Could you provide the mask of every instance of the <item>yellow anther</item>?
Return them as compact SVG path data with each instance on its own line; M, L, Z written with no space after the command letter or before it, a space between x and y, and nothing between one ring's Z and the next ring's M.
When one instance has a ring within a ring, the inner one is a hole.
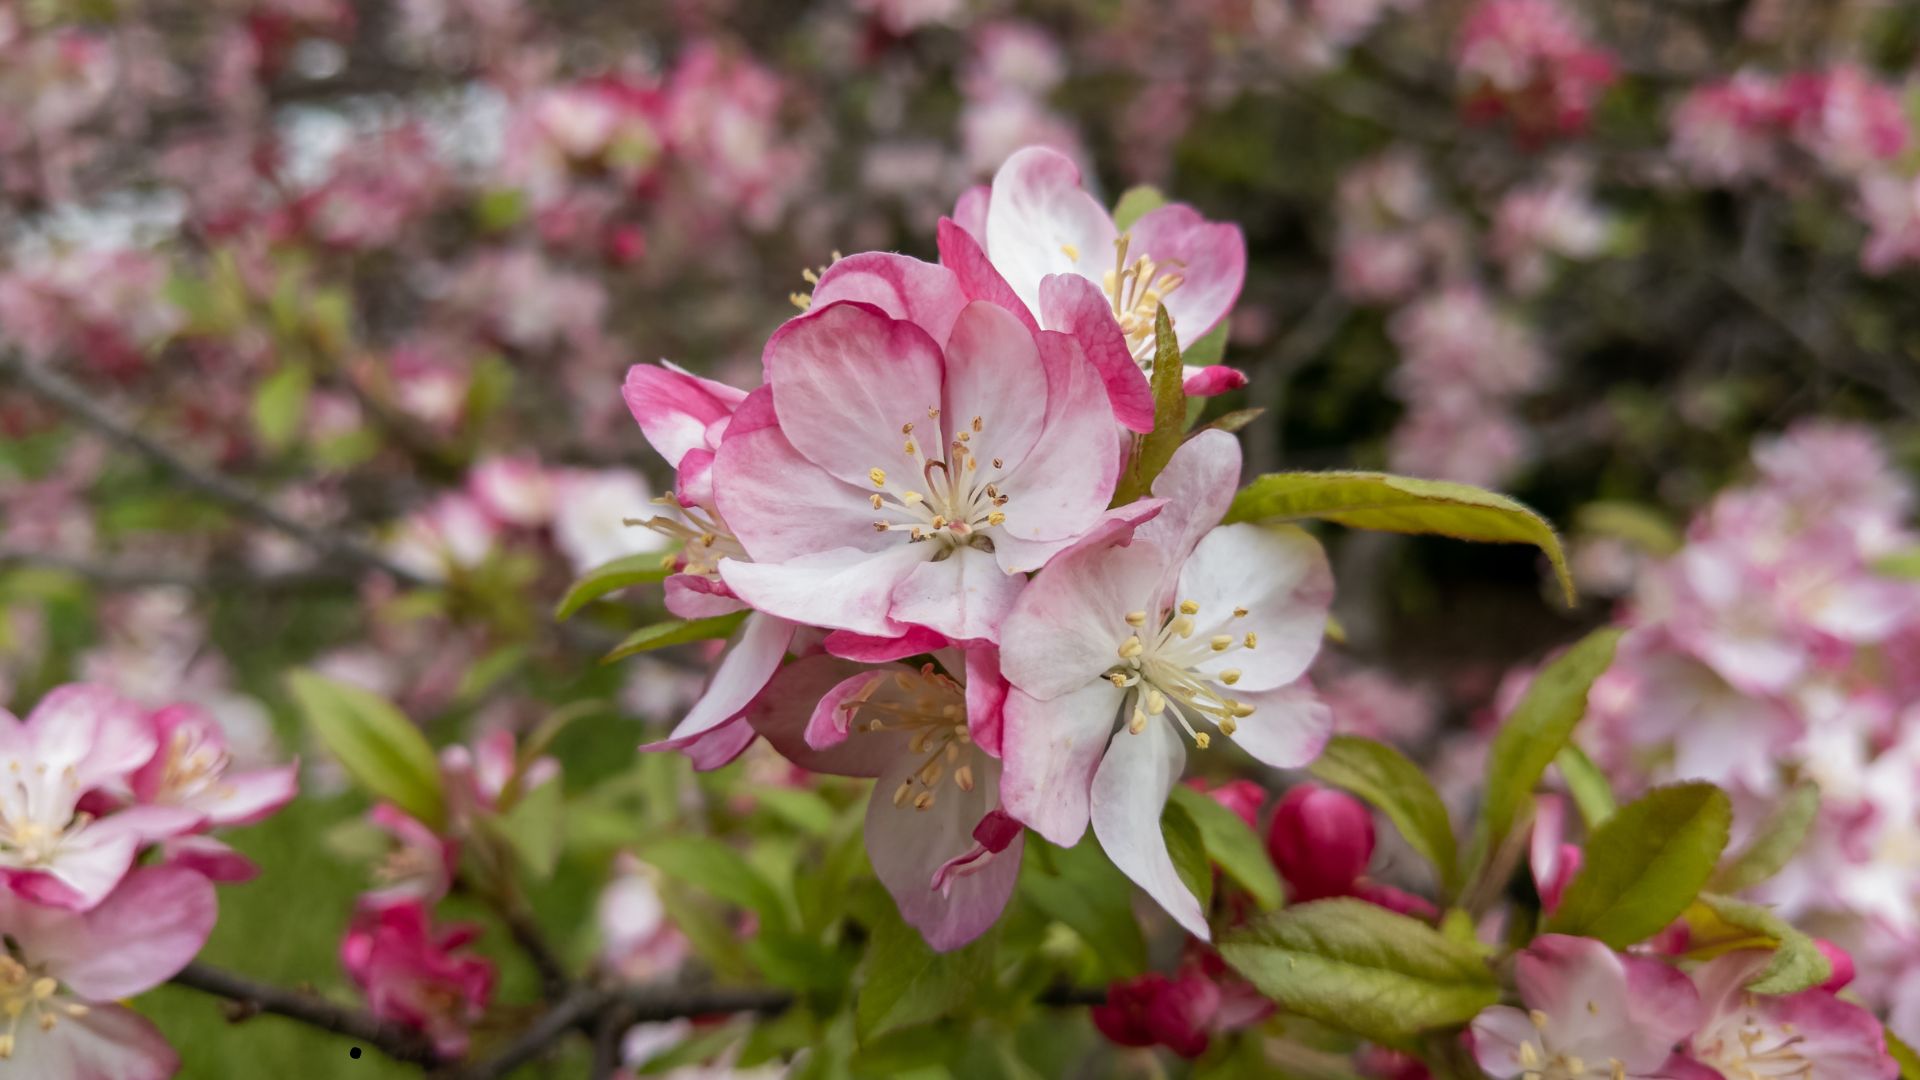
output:
M1205 732L1196 732L1194 735L1195 744L1197 749L1204 750L1208 749L1210 745L1210 736Z
M1147 723L1147 716L1142 712L1136 709L1132 716L1128 726L1129 733L1137 735L1143 732Z
M988 525L997 526L1004 524L1006 517L1005 512L995 511L989 514L987 520Z
M1141 655L1144 651L1144 646L1139 635L1131 635L1119 646L1118 653L1124 659L1132 659Z
M1150 688L1145 695L1144 707L1147 714L1157 716L1164 712L1166 707L1166 699L1160 690Z
M972 793L975 786L975 778L970 765L962 765L954 771L954 783L964 792Z
M931 791L923 791L913 799L914 808L919 811L923 811L933 807L935 800L935 793Z
M1544 1031L1549 1025L1550 1020L1546 1013L1537 1009L1529 1010L1528 1016L1531 1023L1538 1030Z
M1255 706L1250 705L1240 702L1230 700L1227 704L1230 706L1232 717L1243 718L1251 715L1256 711Z
M972 418L970 425L972 433L980 433L983 429L983 418L977 415Z
M1188 599L1180 602L1179 606L1179 610L1182 614L1190 616L1195 615L1200 611L1199 605L1195 601Z
M1222 733L1229 736L1234 735L1237 731L1239 725L1233 717L1229 716L1220 720L1218 726Z
M911 434L914 429L914 426L913 422L905 422L901 428L901 433L904 435Z
M993 467L997 469L1004 467L1003 459L997 457L992 460Z
M885 471L878 467L873 467L868 474L871 482L877 487L884 487L887 479L887 475Z
M1171 626L1174 632L1181 638L1191 637L1195 629L1194 619L1184 615L1175 619Z
M929 407L927 411L927 417L931 420L937 420L940 414L940 410L936 407Z
M924 497L920 492L909 490L902 493L901 498L902 502L908 505L913 505L923 501Z
M928 763L919 771L918 776L922 783L929 786L936 784L944 773L944 766L938 759Z
M1125 617L1125 621L1131 626L1138 628L1143 627L1147 620L1147 613L1144 611L1134 611L1128 613Z
M1245 634L1243 641L1246 648L1253 649L1257 646L1257 636L1254 632L1250 631Z
M1236 684L1239 680L1242 674L1240 669L1225 669L1219 673L1220 681L1226 685L1231 686Z
M1233 640L1231 636L1227 635L1216 635L1210 638L1209 643L1211 649L1216 652L1224 651L1231 647Z
M1248 609L1241 607L1236 607L1233 612L1234 617L1239 618L1248 616Z
M881 495L875 493L871 495L869 500L872 507L877 510L883 508L883 500Z
M1073 262L1078 262L1080 258L1080 251L1076 245L1069 243L1063 243L1060 250Z
M892 803L896 808L905 805L912 794L912 785L910 781L903 781L897 788L892 799Z

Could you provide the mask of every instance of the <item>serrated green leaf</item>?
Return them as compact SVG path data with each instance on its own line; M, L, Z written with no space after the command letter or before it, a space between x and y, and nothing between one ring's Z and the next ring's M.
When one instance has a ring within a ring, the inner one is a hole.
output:
M697 835L662 837L642 844L637 851L639 857L669 877L699 889L717 898L753 911L771 927L784 927L788 921L787 911L775 887L754 868L740 851L715 838Z
M1802 846L1820 809L1820 791L1816 784L1808 780L1790 790L1759 825L1738 854L1729 859L1714 876L1710 887L1718 893L1736 893L1763 883L1778 873Z
M437 757L422 733L397 707L368 690L331 680L307 670L295 670L288 674L289 689L307 722L321 742L358 784L376 798L390 802L433 829L445 824L444 790Z
M1427 1031L1461 1026L1499 999L1499 987L1486 963L1472 948L1451 940L1420 921L1356 899L1330 899L1298 905L1259 918L1224 937L1219 948L1226 961L1265 994L1291 1011L1379 1042L1403 1042Z
M1250 894L1260 910L1272 910L1280 906L1283 898L1283 886L1261 839L1237 814L1201 792L1181 784L1172 789L1171 800L1185 811L1197 828L1207 857Z
M1167 312L1163 304L1156 312L1156 352L1151 381L1155 407L1154 429L1141 438L1132 462L1122 479L1113 501L1114 506L1125 505L1145 496L1151 491L1152 484L1185 437L1187 401L1183 388L1183 362Z
M1612 815L1618 806L1607 778L1578 746L1570 743L1555 757L1555 764L1567 786L1589 830L1596 828Z
M1182 881L1198 900L1202 912L1211 905L1213 882L1212 865L1203 835L1190 813L1177 802L1169 801L1162 810L1161 827L1171 860Z
M663 581L671 572L671 557L654 552L626 556L595 568L573 583L554 610L554 619L564 621L595 600L614 592L636 585Z
M1277 522L1319 519L1354 528L1413 534L1432 534L1470 541L1527 544L1537 547L1547 557L1571 607L1578 599L1560 540L1548 521L1514 499L1468 485L1378 473L1342 471L1275 473L1258 477L1237 494L1225 518L1227 522Z
M748 613L743 611L697 620L676 620L652 625L636 630L602 658L601 663L611 663L633 655L661 648L698 641L727 638L739 627Z
M1773 944L1773 956L1767 967L1747 983L1746 989L1756 993L1770 995L1790 994L1822 984L1832 977L1831 962L1820 951L1811 937L1796 929L1768 908L1713 893L1702 893L1688 913L1688 924L1695 932L1695 943L1711 945L1721 927L1762 937ZM1701 917L1703 912L1710 914L1711 919Z
M1126 190L1116 203L1112 214L1116 228L1122 232L1128 230L1143 216L1166 205L1168 200L1160 190L1150 185L1139 185Z
M1588 838L1580 867L1547 925L1548 932L1592 937L1620 950L1656 934L1684 912L1700 894L1727 843L1732 811L1726 795L1709 783L1684 783L1657 787L1622 808Z
M313 383L312 371L303 363L291 362L283 365L259 384L255 391L251 409L254 428L262 443L276 451L285 449L293 441L306 417L308 403Z
M1398 751L1382 743L1352 736L1335 736L1309 770L1317 778L1348 791L1384 812L1411 847L1434 865L1443 889L1450 896L1458 886L1459 873L1456 842L1447 808L1420 768Z
M1476 836L1474 866L1483 871L1489 855L1505 841L1545 770L1568 744L1573 731L1585 713L1590 687L1611 663L1622 632L1612 628L1595 631L1540 669L1517 706L1501 725L1489 753L1487 786Z

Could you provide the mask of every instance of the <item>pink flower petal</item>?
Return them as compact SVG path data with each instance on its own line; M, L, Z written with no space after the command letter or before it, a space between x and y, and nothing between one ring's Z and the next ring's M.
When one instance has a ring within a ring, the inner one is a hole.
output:
M1003 460L1011 492L1011 475L1017 473L1047 428L1055 406L1050 397L1054 378L1043 362L1036 336L1003 308L984 302L973 302L960 313L946 347L945 395L941 403L950 433L964 431L971 418L979 417L983 430L972 437L971 450L982 461Z
M198 954L207 941L218 914L213 885L201 875L183 867L139 868L128 875L107 899L86 914L25 915L16 907L3 915L9 934L18 937L36 962L83 999L107 1002L141 993L173 976Z
M785 665L742 716L786 759L811 771L839 775L865 777L879 776L896 750L886 739L850 739L826 750L815 750L804 737L817 705L833 688L865 670L859 664L828 656L813 656Z
M893 318L911 322L922 328L937 344L947 341L955 320L968 300L952 270L943 266L888 252L866 252L840 259L827 268L813 292L811 307L818 309L839 301L856 301L872 305Z
M1187 367L1183 374L1183 392L1190 397L1206 397L1215 396L1245 387L1248 380L1246 375L1238 369L1220 365L1201 367Z
M987 302L1005 309L1030 330L1037 332L1039 327L1030 304L1017 295L987 256L977 239L951 221L943 219L937 227L937 243L942 265L952 270L968 300Z
M704 694L670 734L672 739L686 739L703 734L738 715L764 688L783 659L797 628L793 623L761 611L748 616L722 658Z
M1198 342L1224 320L1237 301L1246 273L1246 244L1239 228L1231 224L1209 222L1190 206L1175 204L1149 211L1128 230L1132 238L1130 255L1146 255L1163 267L1177 266L1183 282L1163 300L1183 350Z
M179 1056L150 1021L128 1009L115 1005L93 1006L84 1016L62 1020L50 1033L23 1025L7 1067L19 1076L65 1080L167 1080L180 1070Z
M717 456L715 485L717 506L746 551L758 562L775 562L853 545L873 550L902 544L899 537L873 531L874 512L868 501L873 488L863 469L858 486L840 481L802 455L775 424L771 387L761 387L744 404ZM899 456L898 433L899 419L886 431L890 465Z
M890 617L903 624L926 627L957 643L992 642L998 639L999 628L1027 582L1023 575L1007 573L992 554L971 546L954 549L944 560L920 562L893 590Z
M823 645L828 654L845 659L869 663L884 663L932 652L951 644L943 635L923 627L912 627L898 637L878 637L858 634L847 631L834 631L826 636Z
M895 807L891 795L921 768L923 756L906 751L903 739L898 751L875 783L866 818L866 841L874 872L892 895L904 919L916 928L935 951L950 951L976 938L996 921L1010 897L1018 877L1019 853L1013 850L991 860L978 872L952 879L945 894L932 887L935 876L946 861L973 848L972 829L993 808L999 765L988 757L974 760L975 788L969 793L943 781L932 804L922 811L910 803Z
M1240 720L1231 740L1261 763L1276 768L1300 768L1316 759L1333 732L1333 713L1311 687L1303 682L1265 691L1239 692L1238 686L1230 690L1235 699L1254 708L1254 713Z
M1099 374L1117 421L1128 429L1145 434L1154 427L1154 405L1149 378L1134 359L1112 311L1111 302L1093 281L1076 273L1050 275L1041 281L1039 289L1041 320L1047 329L1067 333L1077 340L1085 354Z
M1324 550L1310 534L1298 529L1238 524L1216 527L1204 535L1181 570L1177 592L1181 601L1193 600L1200 606L1195 620L1201 635L1225 634L1237 639L1252 633L1257 646L1212 654L1196 667L1212 677L1229 668L1242 672L1235 690L1264 691L1287 685L1302 676L1320 650L1333 591L1333 578ZM1246 610L1246 616L1233 617L1236 610Z
M709 449L708 430L712 424L731 415L746 395L743 391L666 366L641 364L630 367L621 393L647 441L672 467L679 468L682 458L693 449Z
M1144 890L1188 932L1203 941L1210 940L1210 929L1197 898L1181 879L1171 859L1160 824L1167 797L1185 767L1185 746L1173 725L1154 718L1137 734L1123 728L1115 733L1093 779L1091 791L1091 821L1102 848L1117 867Z
M875 553L847 547L787 559L779 563L745 563L723 559L719 569L727 585L742 599L758 610L822 628L848 630L871 636L898 636L906 627L890 617L895 590L938 551L936 544L911 544L895 538L887 549Z
M999 271L1030 310L1039 308L1039 283L1050 274L1073 273L1096 277L1111 267L1117 231L1105 208L1082 188L1079 169L1070 158L1052 149L1029 147L1009 157L994 178L986 221L986 251Z
M1008 813L1058 846L1073 846L1084 833L1089 821L1091 785L1114 726L1124 692L1107 681L1095 679L1062 696L1042 702L1014 687L1006 697L1003 742L1002 802Z

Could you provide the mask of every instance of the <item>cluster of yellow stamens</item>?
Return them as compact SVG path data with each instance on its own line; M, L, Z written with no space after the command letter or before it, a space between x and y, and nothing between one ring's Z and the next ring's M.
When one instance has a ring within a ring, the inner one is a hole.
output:
M840 251L836 250L831 253L829 262L818 267L804 268L801 275L810 288L804 292L797 291L789 294L790 302L802 312L809 310L812 305L812 290L818 286L821 277L833 263L838 262L844 257Z
M1002 525L1008 518L1003 508L1011 499L996 483L1005 462L993 457L988 474L983 476L973 438L984 431L983 417L975 416L946 443L946 456L931 458L923 454L914 421L902 424L903 452L913 472L924 481L925 491L897 483L882 466L869 469L868 479L877 490L869 497L873 509L891 514L888 518L874 520L873 527L878 532L906 532L910 542L938 539L953 547L965 545L989 546L979 534L985 528ZM926 417L934 424L933 437L945 439L938 423L941 413L937 407L928 407Z
M168 740L160 790L175 797L196 795L219 786L232 757L224 748L202 738L203 732L196 726L189 725L175 728Z
M7 1027L0 1035L0 1060L10 1059L15 1051L20 1024L28 1018L43 1032L52 1031L62 1018L81 1018L90 1011L85 1004L59 999L58 984L52 977L36 973L11 956L0 956L0 1010L4 1011Z
M1116 257L1115 267L1103 275L1103 287L1136 362L1150 373L1155 349L1155 320L1157 311L1164 300L1184 284L1183 265L1177 262L1159 263L1144 254L1129 262L1131 236L1123 232L1115 241ZM1069 252L1070 256L1077 260L1077 253Z
M1808 1080L1813 1074L1813 1063L1801 1053L1801 1044L1807 1040L1788 1024L1765 1025L1752 1013L1750 996L1747 1000L1748 1009L1739 1020L1731 1046L1725 1037L1704 1045L1696 1038L1696 1056L1717 1069L1730 1080Z
M717 514L710 517L698 507L684 507L673 496L661 496L653 500L656 504L674 508L684 520L658 516L644 519L624 518L625 525L642 527L682 543L680 551L663 556L663 565L671 568L678 564L680 572L712 577L718 574L718 562L725 558L746 559L745 550L719 520Z
M891 678L876 678L839 706L846 715L848 729L855 734L888 732L909 736L908 753L925 757L897 787L892 796L892 805L925 811L935 805L943 781L948 780L962 792L973 792L976 780L972 764L973 745L967 723L964 688L928 663L916 672L897 671ZM879 695L888 685L899 694Z
M30 867L43 866L51 862L69 836L85 828L92 821L92 814L74 812L68 820L53 821L36 818L35 812L45 813L72 806L78 792L78 774L73 766L61 770L54 793L48 791L49 768L44 762L29 767L19 760L11 760L7 767L9 775L4 781L14 788L12 797L0 800L0 855L8 865Z
M1216 632L1247 615L1247 609L1238 607L1209 634L1200 636L1196 619L1201 613L1198 602L1183 599L1174 610L1162 613L1160 629L1144 639L1140 632L1148 626L1149 613L1135 610L1125 617L1132 632L1118 647L1119 662L1104 675L1114 685L1129 691L1125 704L1129 731L1138 735L1152 718L1168 715L1202 750L1210 747L1210 734L1195 727L1196 721L1213 723L1223 735L1233 736L1240 720L1253 714L1254 708L1227 695L1222 688L1238 683L1241 672L1233 667L1210 674L1197 671L1198 664L1230 651L1258 647L1254 632L1239 634Z
M1623 1063L1616 1058L1609 1058L1605 1066L1591 1066L1579 1056L1563 1053L1555 1053L1549 1058L1535 1042L1529 1041L1521 1044L1518 1050L1518 1059L1523 1070L1520 1080L1597 1080L1594 1068L1604 1068L1606 1080L1625 1080L1626 1075ZM1529 1018L1536 1030L1545 1031L1550 1021L1547 1014L1539 1010L1529 1010Z

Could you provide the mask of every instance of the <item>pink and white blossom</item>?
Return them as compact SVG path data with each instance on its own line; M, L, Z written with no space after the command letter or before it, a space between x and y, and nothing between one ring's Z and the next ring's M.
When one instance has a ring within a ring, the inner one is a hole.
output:
M457 1056L466 1050L470 1028L480 1019L491 998L496 977L493 963L464 949L480 933L477 927L465 924L434 927L426 907L416 902L361 908L341 943L340 956L347 973L366 996L372 1014L424 1032L443 1055Z
M1516 957L1514 968L1522 1008L1499 1004L1484 1010L1471 1023L1474 1051L1478 1064L1497 1080L1552 1076L1566 1080L1666 1080L1675 1047L1695 1031L1702 1016L1700 997L1685 975L1661 961L1620 954L1591 939L1543 934Z
M1746 950L1725 954L1699 967L1691 976L1703 1005L1703 1019L1687 1043L1687 1057L1716 1070L1721 1077L1797 1077L1806 1080L1894 1080L1900 1068L1887 1053L1881 1024L1870 1012L1819 987L1785 995L1760 995L1744 988L1758 977L1772 959L1770 952Z
M1012 688L1006 706L1004 797L1009 813L1055 843L1071 846L1091 822L1108 856L1193 934L1204 937L1208 927L1198 903L1174 870L1158 825L1167 794L1184 769L1187 739L1205 751L1216 729L1268 766L1295 767L1314 759L1331 730L1331 716L1300 679L1319 648L1333 587L1325 553L1304 531L1243 525L1217 526L1238 483L1240 455L1236 441L1224 433L1204 432L1182 445L1153 487L1168 505L1122 545L1106 538L1074 548L1033 581L1006 620L1001 643L1003 669Z

